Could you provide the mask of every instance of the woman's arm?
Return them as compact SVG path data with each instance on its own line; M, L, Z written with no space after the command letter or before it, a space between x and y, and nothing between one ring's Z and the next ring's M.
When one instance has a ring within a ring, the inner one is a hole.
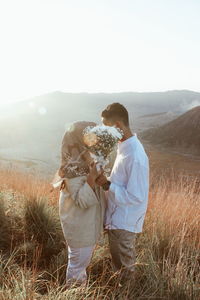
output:
M98 202L98 200L94 191L91 187L87 181L87 178L84 176L80 176L82 177L71 178L73 179L67 179L67 189L70 194L71 198L74 200L75 204L81 208L85 209L91 207L89 206L96 205Z

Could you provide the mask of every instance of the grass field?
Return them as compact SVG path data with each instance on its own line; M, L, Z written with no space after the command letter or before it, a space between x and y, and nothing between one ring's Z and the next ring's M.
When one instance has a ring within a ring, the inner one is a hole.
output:
M63 291L65 276L67 255L66 248L60 225L58 214L58 191L51 192L51 187L48 183L37 178L12 170L0 170L0 177L0 300L26 299L30 300L37 299L114 299L155 299L183 300L187 299L200 300L200 197L198 180L194 177L178 174L172 170L158 172L158 168L152 169L151 176L151 185L149 199L149 205L143 233L137 236L137 253L135 281L128 285L118 288L116 275L112 271L106 236L103 237L101 242L96 248L91 265L88 270L89 280L86 289L71 289Z

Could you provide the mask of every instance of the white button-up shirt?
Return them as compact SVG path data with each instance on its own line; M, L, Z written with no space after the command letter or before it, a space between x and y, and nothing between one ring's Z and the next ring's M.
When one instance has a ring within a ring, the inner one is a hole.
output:
M149 160L141 143L136 135L135 135L121 143L118 144L117 156L110 177L111 184L108 193L107 191L108 205L106 213L106 229L123 229L128 231L137 233L142 231L145 216L147 208L149 184Z

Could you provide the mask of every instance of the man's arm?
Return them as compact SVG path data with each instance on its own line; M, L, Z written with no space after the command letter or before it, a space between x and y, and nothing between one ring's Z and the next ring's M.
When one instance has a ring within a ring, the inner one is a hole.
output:
M129 175L129 178L126 186L124 186L111 182L110 186L109 187L109 192L113 193L114 194L113 201L118 205L125 205L138 204L142 202L146 199L148 193L149 177L149 171L148 167L143 166L139 163L134 161L130 162L130 160L127 165L127 171ZM106 180L104 175L104 181L102 177L102 183L106 184Z

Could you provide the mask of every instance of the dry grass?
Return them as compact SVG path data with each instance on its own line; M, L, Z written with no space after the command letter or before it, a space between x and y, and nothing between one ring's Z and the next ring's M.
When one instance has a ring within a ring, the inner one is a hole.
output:
M47 182L14 171L0 171L0 187L1 195L0 218L1 232L0 245L1 249L0 264L0 300L20 299L91 299L155 299L183 300L188 299L200 300L200 196L195 178L178 176L173 173L151 174L151 185L149 205L143 233L138 236L137 247L136 280L129 285L118 288L116 273L112 274L111 263L106 238L101 246L97 246L92 262L89 268L89 279L87 289L70 289L66 291L62 290L65 278L66 262L66 250L59 222L56 202L58 196L57 192L50 193L50 187Z
M10 189L13 193L22 195L26 197L27 198L33 198L44 197L48 198L49 203L52 204L56 204L58 200L58 191L52 191L52 188L49 182L46 182L44 179L37 177L34 176L29 173L23 173L16 169L0 169L0 184L1 190L5 190Z

